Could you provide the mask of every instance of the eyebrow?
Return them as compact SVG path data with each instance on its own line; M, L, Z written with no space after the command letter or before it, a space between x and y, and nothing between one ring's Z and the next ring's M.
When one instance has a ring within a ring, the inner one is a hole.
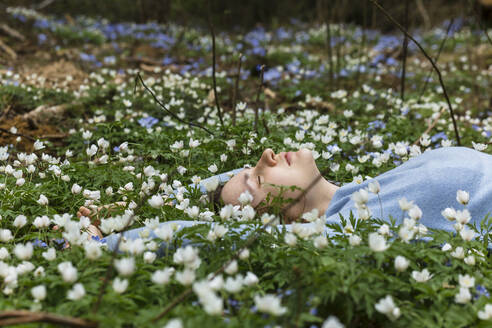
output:
M247 184L247 180L248 180L250 176L249 174L245 172L244 179L243 181L248 190L250 190L253 195L253 191L254 193L253 189ZM251 168L247 168L249 169L245 169L245 171L247 170L251 170Z

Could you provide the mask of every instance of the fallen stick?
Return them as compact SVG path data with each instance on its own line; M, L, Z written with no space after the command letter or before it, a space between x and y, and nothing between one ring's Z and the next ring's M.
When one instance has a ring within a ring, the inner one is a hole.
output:
M4 51L6 53L13 59L17 59L17 55L15 51L7 45L0 39L0 49Z
M24 310L13 310L11 311L6 311L0 312L0 326L15 325L30 323L41 322L49 323L63 326L74 327L80 327L87 328L98 327L99 324L97 322L89 321L84 319L68 317L58 315L50 313L40 312L32 312Z
M17 39L21 41L25 41L25 37L22 34L5 24L0 24L0 30L12 37Z
M440 117L445 111L446 109L443 107L434 120L428 127L424 133L411 145L415 145L420 144L420 141L423 135L426 134L427 134L434 128L438 121Z

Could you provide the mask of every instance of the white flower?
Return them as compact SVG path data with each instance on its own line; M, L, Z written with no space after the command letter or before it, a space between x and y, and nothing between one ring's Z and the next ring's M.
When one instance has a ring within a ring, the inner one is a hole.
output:
M458 189L456 198L459 203L463 205L467 205L470 197L468 192L461 190L459 190Z
M150 264L154 262L157 256L158 255L154 252L148 251L146 252L145 252L143 256L144 262Z
M154 232L158 238L162 239L163 241L167 241L167 242L173 239L173 230L171 226L167 224L163 224L160 228L154 230Z
M488 145L481 143L476 143L472 141L472 144L475 150L479 151L483 151L487 149Z
M242 289L243 285L243 279L242 275L238 275L234 278L232 277L228 277L225 282L224 287L225 290L230 293L236 293L240 291Z
M244 282L245 285L250 286L257 284L259 281L258 277L253 273L252 272L248 272L245 277L243 282Z
M72 283L76 281L78 276L77 269L73 266L71 262L65 261L67 262L62 262L58 264L57 268L62 277L65 282Z
M352 194L352 199L356 205L364 205L366 204L368 200L369 194L366 189L360 189Z
M400 310L394 303L393 298L389 295L388 295L384 298L379 300L375 305L375 309L379 312L385 314L389 319L393 321L395 320L401 315Z
M386 224L384 224L379 227L378 232L379 234L389 236L391 234L390 231L390 227Z
M164 201L161 195L153 195L148 201L149 205L154 208L159 208L163 206L164 205Z
M44 258L48 261L53 261L56 257L56 252L54 248L49 248L44 252L42 254L43 258Z
M322 235L316 237L313 242L314 246L319 249L322 249L328 246L328 241L326 237Z
M40 150L45 148L44 143L42 141L36 140L34 144L34 149L36 150Z
M48 201L47 197L43 194L42 193L39 197L39 199L37 201L38 204L43 206L48 204L49 201Z
M380 185L378 181L376 180L372 180L368 185L368 190L373 193L376 194L378 194L380 191Z
M454 221L456 218L456 210L452 208L446 208L445 210L441 211L441 215L450 221Z
M98 151L98 147L96 145L92 144L89 148L86 149L86 154L90 157L94 156L97 152Z
M113 282L112 285L113 288L115 292L119 294L124 293L128 286L128 280L126 279L121 279L118 277L116 277Z
M460 287L467 288L472 288L475 284L475 278L469 275L468 274L464 275L459 274L459 283Z
M422 212L420 208L416 205L413 205L408 211L408 213L409 217L415 220L419 220L422 216Z
M238 264L236 260L234 260L228 265L227 266L224 271L228 274L230 275L235 274L238 270Z
M492 320L492 304L486 304L484 310L482 311L478 311L478 315L479 319L484 320Z
M22 215L19 215L14 219L13 226L17 228L21 228L25 225L27 224L27 220L26 216Z
M152 282L159 285L163 285L167 284L170 280L171 276L174 274L175 270L174 268L166 268L162 270L157 270L152 274L151 278Z
M90 139L92 136L92 132L87 130L83 130L85 131L82 131L82 138L86 140Z
M33 248L32 243L29 242L24 245L25 244L16 244L14 248L14 253L18 259L23 260L29 260L32 256L33 252Z
M339 321L337 317L333 316L329 316L324 322L322 326L322 328L344 328L345 326Z
M476 261L475 263L475 257L472 255L470 255L464 258L464 262L468 265L472 266L475 265Z
M412 278L418 282L426 282L431 279L433 275L431 275L427 269L423 269L422 271L412 271Z
M250 254L250 251L246 248L244 249L239 253L239 257L241 260L245 260L249 258Z
M351 236L350 234L349 240L349 244L352 246L356 246L360 245L361 241L361 237L357 236L359 235L352 234Z
M0 261L3 260L4 260L10 257L10 255L8 251L5 247L1 247L0 250Z
M187 268L195 270L196 269L200 266L201 262L200 257L199 259L198 254L199 250L198 249L191 246L192 245L187 245L187 246L183 248L183 247L178 249L173 256L173 261L178 264L182 264Z
M302 219L306 220L308 222L314 222L317 218L318 220L319 214L319 210L316 208L315 207L312 211L308 212L302 214Z
M457 210L459 211L456 211L456 221L461 224L463 225L468 223L471 219L471 215L469 211L466 209L462 210L464 211Z
M87 259L91 260L95 260L99 258L102 254L100 243L96 242L88 242L84 244L85 256Z
M410 263L411 262L404 257L399 255L395 258L395 262L394 264L397 271L401 272L405 271L408 267Z
M211 165L208 168L208 170L212 173L216 173L218 170L218 168L216 164L215 163Z
M126 107L128 108L132 106L132 102L130 100L126 99L125 100L124 98L123 103L125 106Z
M292 247L296 245L297 241L297 237L292 233L286 233L284 237L284 242L285 240L286 244Z
M39 302L45 299L47 294L46 287L43 285L40 285L36 286L31 289L31 293L34 299Z
M279 298L274 295L270 294L266 294L263 296L256 295L254 298L254 301L258 311L271 314L275 316L279 316L284 314L287 310L287 308L281 306L280 298Z
M465 255L463 247L459 246L460 247L456 247L456 248L452 253L451 251L451 256L452 256L459 259L462 259L466 256Z
M186 269L182 271L176 273L175 277L177 281L183 285L187 286L192 284L196 277L195 275L195 271L188 269Z
M407 201L405 197L403 197L398 201L399 203L399 205L402 211L406 211L410 210L413 206L413 201Z
M82 188L82 187L77 184L73 184L71 190L72 193L75 194L79 194L81 192Z
M36 228L40 229L44 228L49 227L50 223L50 219L46 216L44 216L38 217L40 216L36 217L33 223L33 224Z
M213 177L203 181L202 183L208 192L212 192L216 190L219 184L219 180L217 177Z
M460 287L458 294L455 295L455 302L457 303L464 304L468 303L471 299L471 294L468 288Z
M369 241L368 239L369 246L372 250L376 252L380 252L384 251L390 247L386 243L386 241L384 237L375 232L369 234Z
M4 242L8 242L13 239L13 237L12 232L8 229L0 229L0 241Z
M129 258L124 258L117 260L114 261L114 264L119 274L123 276L128 276L132 275L135 269L135 261L133 257L127 257Z
M232 204L227 204L221 209L219 214L222 220L228 220L232 215L234 211L234 208Z
M452 248L452 247L449 243L445 243L442 247L441 250L445 252L451 250Z
M72 289L67 292L67 297L69 300L73 300L75 301L81 299L84 295L85 297L85 291L84 286L80 283L76 283L72 288Z
M460 235L464 241L470 241L475 238L475 234L476 235L474 231L470 229L466 228L463 229L459 231Z
M253 197L249 190L247 190L240 194L240 195L238 198L238 200L243 206L252 202L253 201Z
M168 323L162 328L183 328L183 324L181 319L177 318L175 318L168 321Z

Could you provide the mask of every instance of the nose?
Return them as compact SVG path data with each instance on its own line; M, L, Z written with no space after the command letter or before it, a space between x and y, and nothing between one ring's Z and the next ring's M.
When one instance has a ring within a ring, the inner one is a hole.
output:
M275 158L275 154L273 150L270 148L266 148L268 149L265 149L257 164L258 165L263 165L272 166L276 165L277 162Z

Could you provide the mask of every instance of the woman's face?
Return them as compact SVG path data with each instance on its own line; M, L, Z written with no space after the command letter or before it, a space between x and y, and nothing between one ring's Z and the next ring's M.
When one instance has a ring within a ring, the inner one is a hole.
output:
M271 194L270 199L279 195L280 188L272 185L287 186L296 186L305 190L309 185L319 174L319 170L316 165L310 149L302 149L296 152L291 152L275 154L270 148L264 150L262 155L255 167L249 168L243 170L233 177L225 185L222 191L221 196L224 203L234 205L239 204L238 197L247 190L253 195L253 201L251 205L255 207L263 201L270 192ZM285 213L287 218L294 219L299 218L303 212L303 204L305 200L300 200ZM300 196L302 190L297 189L293 191L287 189L282 195L282 199L295 199Z

